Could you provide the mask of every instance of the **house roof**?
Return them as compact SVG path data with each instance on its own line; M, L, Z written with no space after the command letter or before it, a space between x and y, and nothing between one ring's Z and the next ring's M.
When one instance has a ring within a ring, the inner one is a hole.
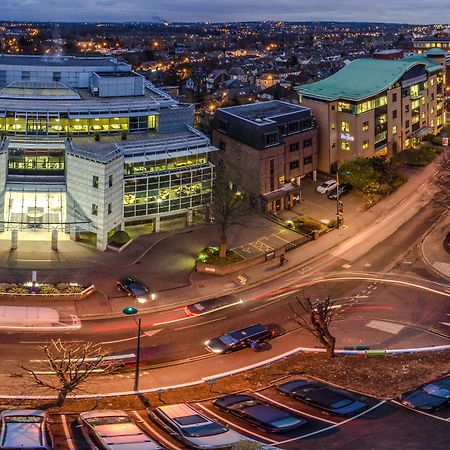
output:
M367 58L358 59L351 62L335 74L323 80L313 83L302 85L296 88L299 94L309 97L315 97L321 99L330 101L340 99L344 99L357 101L374 96L386 90L393 84L399 80L406 72L415 66L423 64L428 72L433 72L437 70L442 69L441 65L423 55L416 55L394 60L383 60Z

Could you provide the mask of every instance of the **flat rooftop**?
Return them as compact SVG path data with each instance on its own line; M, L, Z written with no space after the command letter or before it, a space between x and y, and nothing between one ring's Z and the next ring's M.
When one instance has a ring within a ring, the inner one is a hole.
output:
M30 55L12 55L0 54L0 65L13 65L36 66L80 66L78 67L88 66L92 67L105 66L115 67L118 65L129 66L126 62L120 61L113 57L89 57L67 56Z
M140 77L140 75L136 74L137 73L131 71L129 72L99 72L97 71L93 73L102 78L116 78L135 77Z
M266 102L256 103L245 105L222 108L220 110L226 113L228 113L240 118L253 122L257 124L264 120L289 114L309 111L309 108L275 100Z
M60 82L38 82L16 81L0 89L0 98L15 99L37 99L52 100L56 99L61 100L79 100L80 96L71 89Z
M122 140L120 136L114 135L102 135L100 141L95 141L94 136L78 137L72 138L72 146L75 153L85 154L87 157L92 156L104 156L109 155L114 151L118 150L126 156L142 156L156 153L161 154L167 153L171 150L173 151L186 148L193 149L196 147L211 147L210 140L204 135L190 127L186 127L186 131L175 133L165 134L161 134L149 132L135 133L129 133L126 140Z

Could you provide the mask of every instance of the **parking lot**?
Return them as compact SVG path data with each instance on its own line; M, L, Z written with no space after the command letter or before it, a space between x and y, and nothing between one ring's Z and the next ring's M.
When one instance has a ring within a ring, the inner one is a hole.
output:
M366 407L353 414L342 416L331 414L282 394L273 385L254 391L242 392L273 406L282 408L295 415L307 420L307 424L297 430L284 433L270 433L217 408L210 400L190 403L192 407L209 418L217 421L241 434L244 438L262 443L264 449L278 448L283 449L322 449L335 448L340 449L395 448L404 447L410 449L438 449L447 447L450 427L450 405L434 412L427 412L409 409L396 400L387 401L334 387L352 400L364 402ZM64 415L51 415L49 419L56 450L87 450L91 448L84 438L75 413ZM149 419L149 415L145 409L126 411L144 431L166 448L174 450L183 450L185 446ZM291 376L278 379L277 384L288 382L300 377Z

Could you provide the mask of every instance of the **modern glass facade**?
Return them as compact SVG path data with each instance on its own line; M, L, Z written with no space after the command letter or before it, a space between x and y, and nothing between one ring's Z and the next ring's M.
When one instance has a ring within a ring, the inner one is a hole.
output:
M55 114L48 114L29 112L20 112L8 112L8 117L0 117L0 132L3 131L11 135L53 135L57 136L78 135L86 135L100 133L106 133L111 134L124 132L139 132L157 129L157 114L146 115L117 117L91 117L69 118L65 113Z
M108 243L108 235L132 223L153 222L155 231L159 231L159 221L167 217L185 214L189 222L192 211L203 207L211 201L214 167L208 160L208 154L215 150L208 138L193 128L194 112L192 105L179 104L165 93L159 90L126 67L115 77L118 62L105 59L67 58L77 76L69 79L63 75L60 83L42 81L48 74L47 60L34 57L4 57L0 56L0 73L4 69L6 86L0 87L0 231L19 230L70 232L75 237L81 230L96 233L98 248L104 250ZM101 73L104 80L114 81L114 89L103 92L102 97L92 81L97 73ZM29 72L29 80L16 84L14 76L24 70ZM130 80L139 82L140 89L130 89ZM37 70L29 71L29 65Z

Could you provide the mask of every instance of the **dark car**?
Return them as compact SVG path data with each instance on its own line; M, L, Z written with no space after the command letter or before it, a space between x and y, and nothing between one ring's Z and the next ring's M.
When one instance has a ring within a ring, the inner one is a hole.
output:
M254 341L258 344L266 342L275 336L276 332L261 324L256 324L244 328L221 335L220 337L211 339L205 342L205 346L208 351L215 353L224 353L250 347Z
M367 407L365 403L360 401L354 400L335 389L323 384L305 379L297 379L277 386L277 390L281 393L292 397L300 401L319 408L327 412L339 415L353 414Z
M131 277L126 277L128 278L119 279L116 283L117 288L131 296L135 297L139 301L144 301L148 300L150 296L150 292L148 288L142 283Z
M344 183L339 185L339 187L334 189L328 194L328 198L334 200L336 200L339 192L339 197L345 196L347 194L352 190L352 186L348 183Z
M400 400L403 404L411 408L427 410L434 410L446 405L446 404L450 402L450 375L447 376L414 390L401 395Z
M235 394L230 394L214 400L213 404L220 409L236 416L245 421L253 424L259 428L275 433L282 433L294 430L307 424L308 421L283 409L261 401L249 395Z

